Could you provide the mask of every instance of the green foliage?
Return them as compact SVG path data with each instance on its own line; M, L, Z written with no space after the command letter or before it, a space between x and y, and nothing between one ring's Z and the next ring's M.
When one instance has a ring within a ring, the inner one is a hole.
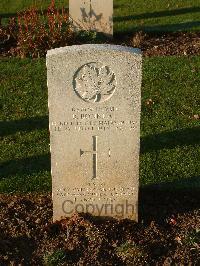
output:
M188 245L199 249L200 247L200 229L196 228L197 229L193 230L187 234L184 240L184 242Z
M76 41L82 43L101 43L106 41L106 37L103 34L92 31L81 31L76 34Z
M77 33L77 39L83 42L95 43L95 41L97 37L97 33L92 31L81 31Z
M38 10L35 8L31 8L18 15L17 21L19 32L17 38L18 54L22 57L30 56L31 57L40 57L45 55L47 50L62 46L68 45L73 37L68 20L68 16L64 8L61 12L55 8L55 4L53 0L51 4L48 8L47 12L40 15Z
M131 243L128 242L126 242L120 245L120 246L116 248L117 252L121 253L125 253L130 249L135 248L135 244L130 242Z
M130 263L131 262L136 262L138 258L142 256L142 250L134 243L129 242L125 242L116 248L116 253L122 260Z
M64 262L66 258L66 252L63 250L56 250L56 251L49 253L47 253L44 257L43 262L44 260L44 265L51 266L57 266Z
M17 44L17 48L13 50L13 54L14 53L21 57L31 57L33 58L38 57L45 56L47 51L54 48L68 45L72 43L74 38L74 35L71 29L67 13L65 9L60 10L55 7L54 0L52 0L51 3L46 12L41 12L34 7L32 7L24 11L19 13L17 17L11 19L7 27L0 27L0 37L3 38L3 35L11 36Z

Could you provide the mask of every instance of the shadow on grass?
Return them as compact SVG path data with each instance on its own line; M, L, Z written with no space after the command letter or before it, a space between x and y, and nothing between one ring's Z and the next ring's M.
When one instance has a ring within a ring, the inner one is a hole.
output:
M10 18L18 16L17 15L17 13L3 13L5 14L0 14L0 18Z
M173 24L160 25L148 26L147 25L132 27L131 25L121 29L115 31L115 37L117 38L121 38L125 35L123 34L130 35L136 32L140 31L154 34L168 32L174 32L191 30L194 27L200 27L200 21L191 21L189 22Z
M194 128L189 128L180 130L176 130L171 132L165 132L158 134L148 136L141 138L141 153L144 153L149 152L154 150L158 150L166 148L167 149L172 149L178 146L200 144L200 127L192 127Z
M121 8L119 9L123 8L127 8L127 5L122 3L118 4L114 3L113 8L115 9L113 10L117 9Z
M48 116L43 116L39 117L35 117L27 119L18 120L10 121L6 121L0 122L1 133L0 136L7 136L11 134L14 134L20 131L30 132L31 131L39 129L48 129Z
M11 160L7 162L2 163L1 166L0 180L4 178L8 178L13 176L14 175L18 174L19 175L29 175L40 172L41 171L50 171L51 168L50 163L50 154L46 154L44 155L34 156L27 158L17 160Z
M190 8L184 8L178 9L166 10L150 13L146 13L133 15L118 17L114 17L114 22L128 21L132 20L141 19L145 19L154 18L170 16L181 15L189 13L196 13L200 12L200 7L192 7Z
M161 223L169 216L178 214L182 213L186 213L193 210L200 209L200 176L196 176L186 179L180 180L176 180L173 182L149 185L143 186L140 188L139 203L139 215L141 221L142 219L145 223L154 220Z

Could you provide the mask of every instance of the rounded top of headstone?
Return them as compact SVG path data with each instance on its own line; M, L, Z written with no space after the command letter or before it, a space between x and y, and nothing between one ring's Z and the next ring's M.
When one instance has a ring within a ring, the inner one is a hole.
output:
M137 48L133 48L131 47L118 45L102 44L85 44L83 45L76 45L57 48L47 51L47 57L50 56L64 53L69 52L78 51L76 52L83 51L91 50L102 51L111 51L126 52L131 54L135 54L140 55L142 54L141 50Z

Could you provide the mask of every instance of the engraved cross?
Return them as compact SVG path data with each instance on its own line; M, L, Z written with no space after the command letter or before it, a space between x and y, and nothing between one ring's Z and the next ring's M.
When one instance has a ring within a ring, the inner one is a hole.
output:
M97 164L98 148L98 136L94 136L92 137L93 139L93 150L91 151L82 151L84 150L80 149L80 157L85 153L91 153L93 157L93 176L92 180L93 179L97 178ZM108 154L109 156L110 158L110 148Z

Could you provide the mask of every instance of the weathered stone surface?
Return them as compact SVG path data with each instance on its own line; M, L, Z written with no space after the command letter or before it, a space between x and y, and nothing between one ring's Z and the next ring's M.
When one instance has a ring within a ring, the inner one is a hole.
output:
M140 117L140 103L141 71L142 59L140 50L126 47L110 45L83 45L56 49L48 51L47 58L50 129L52 175L53 191L54 220L58 220L63 216L70 216L74 211L91 213L98 216L109 216L137 220L139 161Z
M76 30L89 30L94 31L101 32L109 36L113 36L113 0L70 0L69 3L69 11L70 17Z

